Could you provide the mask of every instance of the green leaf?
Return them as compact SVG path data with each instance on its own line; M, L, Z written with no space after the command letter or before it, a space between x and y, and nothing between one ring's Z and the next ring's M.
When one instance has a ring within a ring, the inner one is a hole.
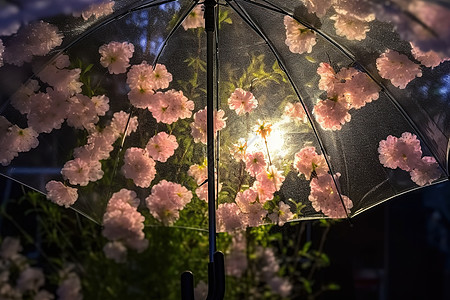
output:
M95 64L90 64L90 66L89 64L83 72L83 74L84 74L90 71L94 65Z

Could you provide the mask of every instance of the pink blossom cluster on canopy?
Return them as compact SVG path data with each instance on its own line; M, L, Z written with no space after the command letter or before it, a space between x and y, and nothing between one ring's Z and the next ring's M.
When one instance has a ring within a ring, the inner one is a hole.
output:
M380 87L364 73L359 71L354 68L342 68L337 74L334 70L328 63L320 63L317 72L320 75L319 88L327 92L327 99L319 101L314 107L313 113L315 114L317 121L323 129L330 130L340 130L345 123L351 121L350 109L360 109L368 103L379 98Z
M393 85L403 90L407 85L410 82L416 77L421 77L422 73L419 65L413 62L405 55L392 50L388 49L377 58L376 62L377 68L381 77L390 80Z
M184 30L200 28L204 28L205 24L204 14L203 5L196 5L192 10L187 16L185 20L182 23Z
M19 152L26 152L38 146L39 142L37 138L38 134L36 131L31 128L27 128L23 129L11 123L4 117L0 115L0 161L1 165L5 166L9 164L14 158L18 156Z
M129 61L132 56L134 52L134 45L130 43L126 42L118 42L114 41L103 45L99 48L99 52L101 56L100 63L103 67L108 68L109 74L118 74L125 73L128 67L130 66Z
M74 11L73 16L78 17L82 17L85 21L89 19L93 16L96 19L106 16L113 13L114 9L113 10L115 2L110 0L105 0L105 1L98 3L91 4L88 8L80 13L81 12L75 12Z
M286 31L286 38L285 43L289 48L292 53L296 53L300 54L305 53L312 53L312 48L316 43L316 36L315 32L308 28L307 28L291 17L286 15L284 18L284 23Z
M310 194L308 198L315 210L322 213L331 218L342 218L346 217L353 205L352 201L347 196L343 195L337 190L335 182L339 181L340 174L336 173L333 178L329 171L329 169L324 156L317 153L315 147L312 146L308 146L303 148L295 154L294 163L294 167L299 173L304 175L307 180L310 180Z
M111 243L104 247L105 254L110 258L120 262L124 261L124 256L126 256L127 247L128 247L142 253L148 246L148 240L146 240L143 232L145 219L143 215L137 211L140 201L136 196L136 192L122 188L119 192L114 193L108 203L103 219L103 225L104 227L102 233ZM121 247L120 244L121 244L126 247Z
M258 102L252 93L248 91L246 91L240 88L237 88L231 95L228 99L229 108L235 110L236 114L239 115L243 115L243 114L252 112L257 106Z
M6 63L22 66L26 62L30 62L34 56L45 56L54 48L61 45L63 38L63 34L59 32L57 27L43 21L37 21L21 28L14 37L8 40L8 43L4 50L3 58Z
M192 192L183 186L177 183L162 180L157 184L152 187L151 194L145 199L147 207L154 218L166 225L172 225L179 217L179 211L183 209L192 199Z
M386 139L380 141L378 149L380 162L385 167L393 169L401 169L405 171L410 172L411 178L417 185L422 186L429 184L440 178L441 174L438 164L434 157L428 156L422 157L422 151L420 143L416 135L405 131L400 138L390 135Z
M207 107L203 108L205 109L200 110L194 114L194 122L190 123L191 130L191 134L194 139L194 142L198 143L199 142L206 144L207 140ZM213 114L214 116L214 136L220 130L226 127L226 118L224 118L225 112L221 109L217 111L215 110Z

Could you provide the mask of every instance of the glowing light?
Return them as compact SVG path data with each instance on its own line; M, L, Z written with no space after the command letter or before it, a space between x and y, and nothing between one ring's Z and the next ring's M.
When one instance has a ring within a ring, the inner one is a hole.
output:
M288 117L283 117L280 121L272 124L271 129L271 133L266 137L268 149L269 149L270 155L273 160L286 156L289 153L284 145L284 128L287 123L291 122ZM259 135L255 132L251 132L247 140L247 153L256 152L261 151L267 155L266 151L267 152L264 139Z

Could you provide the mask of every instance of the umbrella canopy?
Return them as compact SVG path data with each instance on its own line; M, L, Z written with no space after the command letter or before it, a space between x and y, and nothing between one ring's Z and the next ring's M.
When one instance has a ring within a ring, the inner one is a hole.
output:
M233 231L270 222L281 224L293 220L330 217L337 218L350 217L399 194L448 179L449 104L450 64L444 60L450 55L449 34L450 8L439 1L275 1L236 1L219 1L216 11L214 54L213 79L214 123L218 231ZM73 208L105 227L105 237L122 240L138 250L145 247L140 230L142 224L207 228L207 214L206 41L202 5L197 1L124 1L95 3L78 13L53 16L21 26L16 33L2 37L0 144L1 173L46 194L55 203ZM129 215L128 232L117 233L117 210Z

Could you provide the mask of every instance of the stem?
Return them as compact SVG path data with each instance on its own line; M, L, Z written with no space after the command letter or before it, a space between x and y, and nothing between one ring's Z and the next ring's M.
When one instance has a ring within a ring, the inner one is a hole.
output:
M272 165L271 159L268 146L267 140L264 138L266 148L268 156L269 162L269 166Z

